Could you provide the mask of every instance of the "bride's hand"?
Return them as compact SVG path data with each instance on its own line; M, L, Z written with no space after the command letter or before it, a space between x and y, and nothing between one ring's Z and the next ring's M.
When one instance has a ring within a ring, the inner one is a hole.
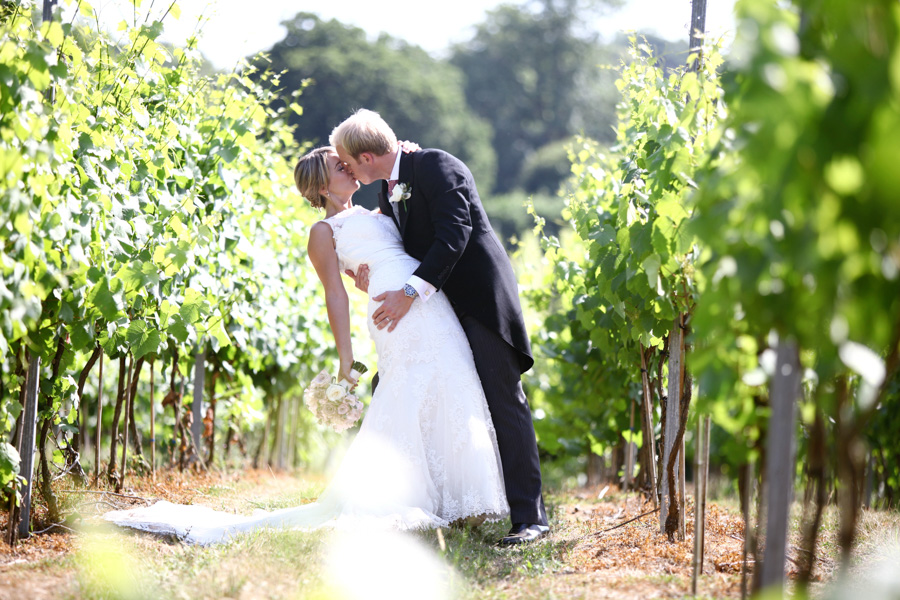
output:
M338 380L343 379L347 381L351 384L350 391L353 391L357 386L359 382L357 378L353 376L352 371L352 360L350 364L345 364L341 363Z
M369 269L367 264L360 265L355 273L351 270L345 270L346 275L353 279L357 288L365 293L367 293L369 282Z
M421 148L417 143L405 140L399 142L401 150L405 153L409 153L417 151Z

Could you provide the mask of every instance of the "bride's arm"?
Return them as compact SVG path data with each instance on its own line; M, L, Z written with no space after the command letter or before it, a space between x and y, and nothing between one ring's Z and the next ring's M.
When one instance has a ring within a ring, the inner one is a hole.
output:
M311 227L308 245L308 255L324 288L328 317L340 359L340 375L352 383L357 383L350 375L353 359L350 331L349 299L342 281L337 257L333 243L333 236L331 228L327 223L319 222Z

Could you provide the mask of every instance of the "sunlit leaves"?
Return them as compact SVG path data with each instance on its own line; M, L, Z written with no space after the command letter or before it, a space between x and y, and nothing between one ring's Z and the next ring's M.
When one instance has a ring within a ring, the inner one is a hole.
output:
M155 358L179 347L181 357L207 345L229 373L267 371L255 385L293 387L334 352L329 335L303 333L309 327L327 328L323 301L316 291L317 281L305 258L305 227L315 218L293 191L287 156L296 151L291 131L273 105L283 92L242 74L200 75L199 55L193 50L176 50L176 63L159 40L164 24L153 18L122 23L121 46L80 18L72 25L53 22L34 28L40 17L23 13L0 24L0 250L0 359L5 379L24 344L50 357L62 338L68 357L100 344L107 355ZM0 404L0 433L5 431L8 406ZM71 389L58 386L54 402L71 395ZM80 16L91 17L92 7L81 1ZM77 368L70 358L63 362L63 371ZM178 16L177 4L168 15Z
M693 178L694 169L703 162L704 142L716 122L709 120L708 105L720 101L715 72L707 69L685 75L687 86L679 86L681 75L664 76L649 54L637 45L633 50L631 63L623 67L618 84L624 95L619 108L619 159L594 156L587 145L578 154L574 171L579 179L578 191L570 207L580 236L588 242L588 252L597 268L590 271L597 281L592 286L617 314L622 315L625 338L644 339L663 337L671 323L665 320L688 299L675 300L675 294L683 295L683 282L691 289L691 275L683 268L695 242L692 231L684 225L690 214L690 196L697 185ZM661 310L661 303L672 304L672 310ZM703 95L708 88L714 97Z
M185 293L185 298L179 310L181 316L185 323L193 324L199 321L204 310L205 299L203 295L194 289L187 289Z
M126 339L136 360L150 353L154 353L158 351L161 340L159 332L156 328L149 327L145 321L141 320L134 320L129 325L126 334Z
M124 286L121 280L103 277L88 294L88 298L93 306L98 310L103 318L108 321L115 321L122 313L124 306L124 298L122 293Z
M834 3L809 12L810 26L799 27L797 12L778 2L739 2L737 8L739 27L732 55L732 80L725 97L729 111L716 157L699 173L696 209L688 226L706 247L698 270L705 283L695 315L695 330L701 343L693 359L706 397L702 400L713 407L717 421L735 431L750 431L756 418L750 397L765 393L767 344L769 337L791 339L799 343L809 397L808 415L815 409L836 418L835 377L847 377L851 397L840 418L845 424L855 413L874 415L870 423L873 448L886 448L886 455L895 456L893 440L884 427L891 420L874 403L880 392L885 406L897 406L897 388L886 384L884 356L896 351L900 309L899 253L900 245L900 171L891 165L900 150L900 112L891 72L895 72L900 41L900 11L884 2Z
M566 357L566 345L583 349L574 361L554 359L555 367L568 374L559 387L567 397L576 389L584 394L576 401L551 390L542 390L550 415L600 414L604 417L587 428L594 446L619 443L631 404L640 394L641 352L647 348L661 349L678 312L690 310L698 298L694 264L702 243L690 226L698 168L711 159L709 142L717 139L718 120L726 113L722 105L722 93L716 69L707 64L696 73L678 72L669 76L656 64L647 46L634 43L629 63L622 66L617 85L623 96L618 108L617 143L614 156L601 155L589 140L572 150L573 192L567 207L578 243L573 251L545 239L548 259L555 262L557 274L579 272L577 285L566 282L572 297L571 312L564 303L551 303L551 313L541 333L542 349L558 357ZM705 51L711 57L719 56L713 47Z

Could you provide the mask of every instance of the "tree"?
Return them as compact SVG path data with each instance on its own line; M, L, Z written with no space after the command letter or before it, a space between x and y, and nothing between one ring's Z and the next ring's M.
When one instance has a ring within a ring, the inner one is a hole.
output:
M505 192L519 186L519 177L522 165L530 155L546 144L563 140L578 132L603 141L612 141L614 136L609 127L614 121L615 90L613 85L614 73L596 68L600 64L614 64L618 58L597 42L596 34L582 31L580 25L587 15L614 2L593 0L586 2L575 0L543 0L519 6L506 4L488 13L487 21L477 27L475 37L455 47L451 62L463 70L466 76L465 91L469 103L477 114L492 123L494 128L493 145L498 158L497 192Z
M427 147L441 147L462 159L472 170L480 189L487 191L493 188L496 158L489 142L492 134L490 125L469 110L463 91L462 75L456 67L430 57L424 50L384 34L373 41L367 39L363 30L334 20L325 21L313 14L301 12L285 24L288 31L284 39L275 44L269 53L272 71L285 71L280 82L288 90L311 86L303 101L303 114L293 116L296 140L326 145L331 130L354 110L363 107L379 112L402 139L409 139Z

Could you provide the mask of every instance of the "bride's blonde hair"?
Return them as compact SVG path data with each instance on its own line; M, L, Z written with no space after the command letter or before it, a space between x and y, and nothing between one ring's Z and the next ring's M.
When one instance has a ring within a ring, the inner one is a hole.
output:
M314 149L299 159L294 170L294 178L296 186L302 196L309 202L312 207L320 209L326 205L327 198L319 192L323 187L327 187L330 182L330 174L327 160L328 154L336 152L332 146L325 146Z

